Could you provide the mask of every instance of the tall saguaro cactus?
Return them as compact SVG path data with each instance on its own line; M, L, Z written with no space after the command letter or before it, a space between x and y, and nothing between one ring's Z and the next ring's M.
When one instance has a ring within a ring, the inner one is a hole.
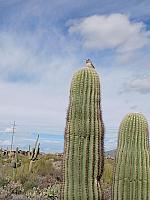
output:
M138 113L131 113L126 116L122 122L120 126L118 146L116 158L116 164L114 174L113 191L112 196L113 194L113 200L150 200L150 161L149 152L148 129L148 125L147 121L143 115Z
M70 97L70 101L67 115L67 119L65 131L64 160L63 171L64 169L64 180L62 189L61 200L98 200L102 199L102 194L100 186L100 179L102 175L103 167L103 141L104 129L101 111L100 104L101 100L100 95L100 82L99 77L94 68L90 60L86 60L86 67L78 71L74 76L71 84Z
M17 168L21 166L21 160L19 160L18 153L18 148L17 146L15 154L15 158L11 161L11 166L13 169L13 180L16 181L17 169Z
M33 148L31 152L30 150L30 145L29 148L29 161L30 159L29 168L29 173L33 172L32 171L32 167L34 161L35 162L36 161L38 156L40 152L40 143L38 142L39 138L39 134L38 134L35 144L34 148Z

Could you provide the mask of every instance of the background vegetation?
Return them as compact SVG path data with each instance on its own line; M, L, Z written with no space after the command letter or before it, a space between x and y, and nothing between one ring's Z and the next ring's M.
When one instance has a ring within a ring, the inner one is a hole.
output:
M14 177L14 168L12 168L11 159L8 155L3 155L2 150L0 153L0 199L2 200L6 199L7 200L24 200L28 199L51 200L60 200L60 192L62 180L62 156L55 154L51 154L39 155L38 159L33 163L32 173L29 173L29 165L30 161L28 156L22 155L19 154L18 158L21 162L21 166L16 168ZM105 158L105 164L103 176L102 181L102 185L104 192L104 196L105 200L109 200L110 199L112 180L112 173L114 160L111 158Z

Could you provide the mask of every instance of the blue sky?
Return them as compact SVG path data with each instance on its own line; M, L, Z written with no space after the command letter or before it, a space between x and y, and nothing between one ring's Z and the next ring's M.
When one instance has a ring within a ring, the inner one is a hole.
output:
M14 145L25 149L29 144L33 144L37 133L40 133L41 151L52 152L62 151L63 147L63 140L66 112L68 104L70 83L72 78L73 73L83 66L86 58L90 58L93 62L101 78L102 106L104 120L106 129L105 136L105 146L106 150L112 149L116 147L118 131L118 127L124 115L130 112L142 112L150 122L149 102L150 96L150 64L149 60L150 50L150 5L149 0L134 0L130 1L126 0L97 0L89 1L59 0L55 1L51 0L0 0L0 135L1 133L0 142L3 147L9 146L11 135L11 129L14 119L17 123L15 136Z

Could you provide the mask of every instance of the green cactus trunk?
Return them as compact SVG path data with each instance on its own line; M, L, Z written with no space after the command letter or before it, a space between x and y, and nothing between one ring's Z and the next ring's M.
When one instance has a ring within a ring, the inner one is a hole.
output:
M101 111L100 106L100 85L99 76L93 68L86 67L75 74L72 81L70 93L70 102L67 115L67 119L65 133L64 157L64 161L63 170L64 178L62 190L61 199L66 200L98 200L102 199L102 194L100 184L100 179L102 175L103 167L103 144L104 128L103 124Z
M118 146L116 158L116 164L114 172L113 192L112 195L114 200L150 200L150 165L149 152L148 129L148 124L145 118L142 114L135 113L131 113L126 116L122 122L120 127L119 136Z
M34 161L30 160L29 167L29 175L32 171L32 169Z
M12 172L13 176L13 179L16 183L17 171L17 167L18 169L21 165L21 160L19 160L18 153L18 148L17 146L15 154L15 158L11 161Z
M33 148L31 152L30 150L30 146L29 144L29 149L28 156L30 161L29 166L29 175L32 171L32 168L33 164L37 159L40 152L40 143L38 142L39 140L39 134L38 134L35 144L34 148Z

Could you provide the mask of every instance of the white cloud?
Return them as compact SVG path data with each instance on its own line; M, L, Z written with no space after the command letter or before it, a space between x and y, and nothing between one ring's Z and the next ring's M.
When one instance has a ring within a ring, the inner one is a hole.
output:
M8 140L0 140L0 145L3 146L8 146L12 143Z
M9 128L9 127L5 129L4 132L7 133L12 133L13 131L13 127Z
M79 60L74 58L75 56L72 51L72 46L60 33L55 30L47 30L46 34L46 38L43 46L43 39L45 35L44 31L40 29L36 33L35 35L29 32L22 34L15 33L10 31L6 32L1 31L0 34L0 106L0 121L11 121L16 120L17 123L21 121L28 122L36 122L36 130L41 129L40 125L44 123L49 124L50 128L53 126L58 127L64 127L64 126L70 81L75 67L80 65L78 64ZM54 35L53 38L49 37L49 34ZM52 43L58 44L56 46ZM3 129L7 126L7 124Z
M39 28L34 33L26 32L24 34L10 31L0 31L0 80L10 81L15 82L15 81L26 82L48 82L55 78L56 81L57 75L61 74L61 69L67 76L67 72L72 69L72 67L76 62L75 57L73 51L73 45L67 41L65 37L58 31L54 28L44 30ZM43 41L44 36L47 38Z
M107 49L113 49L115 48L117 52L121 54L126 53L132 52L145 46L150 44L150 31L146 31L145 26L143 22L138 22L130 21L130 20L127 15L123 14L115 13L117 14L105 15L95 15L78 20L72 22L69 28L69 32L72 33L79 33L81 36L83 40L83 46L88 49L98 49L102 50Z
M67 92L64 87L59 89L58 88L59 86L54 87L54 84L52 80L52 87L44 85L42 87L40 84L32 85L25 85L19 84L5 83L0 81L0 97L1 95L0 104L0 120L11 121L15 120L17 125L17 133L21 122L23 121L23 124L27 122L28 122L28 127L29 123L35 123L36 121L36 125L33 125L35 131L36 130L43 128L39 126L44 123L49 124L49 127L54 126L59 127L63 125L64 124L65 114L65 108L67 104L68 97L66 93L68 93ZM64 99L62 100L60 104L60 99ZM11 128L8 130L11 131Z
M124 93L129 92L137 92L141 94L150 94L150 77L146 75L147 76L141 77L135 77L130 80L127 82L123 84L123 88L122 91L123 93L126 92Z
M6 127L8 128L1 129L0 132L1 133L12 133L13 131L13 127ZM16 128L14 128L14 132L16 132Z

